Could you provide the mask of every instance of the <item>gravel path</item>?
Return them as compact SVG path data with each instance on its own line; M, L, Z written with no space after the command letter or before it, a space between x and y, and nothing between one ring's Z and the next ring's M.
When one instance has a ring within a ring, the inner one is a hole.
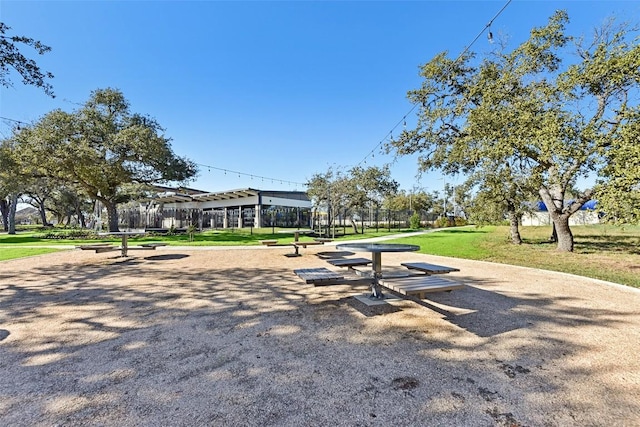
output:
M363 281L320 287L305 284L291 272L295 268L331 267L313 253L334 249L326 246L301 249L302 257L288 259L289 248L195 250L172 248L136 252L126 260L113 254L74 250L0 263L0 425L5 426L437 426L638 426L640 417L640 292L634 289L570 275L504 265L407 253L383 254L383 265L392 266L404 261L425 261L453 266L462 270L449 276L468 285L464 289L432 295L422 301L399 299L380 306L367 306L352 297L367 292Z

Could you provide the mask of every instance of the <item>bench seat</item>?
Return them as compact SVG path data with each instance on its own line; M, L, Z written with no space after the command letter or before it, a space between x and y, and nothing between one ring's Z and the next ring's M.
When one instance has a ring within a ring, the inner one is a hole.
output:
M427 274L444 274L452 272L457 272L461 270L451 267L433 264L422 262L405 262L400 264L409 269L418 270L426 273Z
M92 250L96 253L109 252L109 251L120 250L120 247L114 246L112 244L108 243L102 243L100 244L79 245L75 247L82 250Z
M169 244L167 243L144 243L139 246L146 248L150 248L154 249L157 247L161 247L166 246Z
M362 266L367 265L372 263L371 259L361 258L342 258L340 259L328 259L327 262L335 266L342 267L346 267L350 268L356 266Z
M323 243L324 242L310 241L299 241L290 243L294 248L294 253L286 255L289 256L300 256L299 249L301 247L306 248L307 246L318 245L322 245Z
M276 245L278 241L274 239L271 239L267 240L260 240L260 243L264 245L269 246Z
M290 243L295 246L300 247L306 248L307 246L318 245L322 245L323 243L324 242L314 241L306 241L302 242L299 241L297 242Z
M119 251L122 249L119 247L114 247L116 246L110 247L108 247L104 246L106 247L95 248L95 253L99 253L113 251Z
M324 243L328 242L332 242L334 240L330 238L314 238L315 241Z
M76 248L84 250L92 250L96 248L113 246L113 244L108 242L106 243L84 244L76 245Z
M297 269L293 272L308 284L313 284L315 285L332 283L338 281L344 280L344 276L341 275L326 268L322 267L321 268L317 268Z
M320 258L325 260L329 259L344 258L344 257L354 255L354 253L353 252L345 251L322 251L315 254Z
M421 299L425 298L425 293L448 291L463 288L464 285L446 278L426 275L427 276L413 276L405 278L381 279L380 284L385 287L401 294L409 296L416 296Z

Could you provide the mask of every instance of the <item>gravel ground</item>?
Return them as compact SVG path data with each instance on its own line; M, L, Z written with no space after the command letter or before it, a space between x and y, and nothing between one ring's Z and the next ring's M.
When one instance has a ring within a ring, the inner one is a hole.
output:
M381 306L367 306L353 297L367 292L363 281L316 287L304 283L291 271L296 268L331 267L314 253L333 249L326 246L301 249L302 257L286 258L289 248L201 250L173 248L134 252L130 258L75 250L0 263L0 426L415 426L640 426L640 292L634 289L570 275L495 264L406 253L383 254L383 265L394 266L403 261L424 261L457 267L462 271L448 275L468 286L452 292L432 294L425 300L398 299Z

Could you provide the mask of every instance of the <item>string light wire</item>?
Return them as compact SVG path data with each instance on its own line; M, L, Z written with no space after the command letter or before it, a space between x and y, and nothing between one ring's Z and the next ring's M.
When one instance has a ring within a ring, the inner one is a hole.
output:
M210 172L213 170L222 171L226 175L227 173L232 174L237 174L239 178L243 176L249 177L251 180L256 179L261 179L264 183L264 180L269 180L273 183L274 182L278 182L281 184L286 184L296 186L305 186L308 184L284 179L270 177L258 175L251 173L246 173L239 171L216 167L215 166L196 163L196 165L205 168Z
M359 166L366 162L369 157L373 157L373 155L387 140L392 139L393 131L402 124L406 129L406 119L420 104L415 102L410 109L391 129L385 136L356 166ZM503 6L475 37L464 49L455 60L451 63L450 68L454 65L464 56L487 29L490 29L492 24L502 13L513 0L508 0ZM489 38L491 42L493 39L493 34L489 30Z
M225 175L229 173L238 175L238 177L247 176L251 178L259 178L263 181L266 179L275 182L297 186L305 186L308 184L293 181L269 177L252 174L196 163L197 166L205 167L210 173L212 169L214 170L223 171ZM373 158L376 152L388 139L393 138L393 131L397 129L401 124L405 130L407 125L406 121L408 116L421 104L415 102L407 113L397 122L385 136L356 166L363 164L369 157ZM476 36L464 49L460 54L453 62L451 66L455 65L469 50L486 30L491 28L492 23L501 15L504 10L508 7L512 0L508 0L503 6L485 26ZM14 122L17 126L21 125L28 125L28 123L13 119L0 116L0 119ZM494 38L490 30L488 37L490 41ZM79 105L81 104L64 99L65 102Z

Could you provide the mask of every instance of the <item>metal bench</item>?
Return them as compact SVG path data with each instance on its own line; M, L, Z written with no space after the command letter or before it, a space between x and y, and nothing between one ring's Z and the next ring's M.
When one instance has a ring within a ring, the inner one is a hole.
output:
M460 270L456 268L439 265L422 262L406 262L400 264L409 269L414 270L418 270L423 272L429 275L436 274L443 274L460 271Z
M294 248L294 253L286 255L289 256L300 256L299 249L300 247L305 248L308 246L317 245L322 245L323 243L324 242L310 241L305 241L303 242L299 241L295 241L297 242L292 242L291 244Z
M75 247L82 250L92 250L96 253L109 252L109 251L120 250L120 248L109 243L98 243L96 244L79 245Z
M351 268L355 266L362 266L367 265L372 263L371 259L359 258L342 258L340 259L328 259L327 262L334 266Z
M321 284L328 284L343 280L344 280L344 277L338 273L323 267L319 268L297 269L293 272L308 284L312 284L316 285Z
M144 243L140 245L142 247L154 249L158 247L166 246L169 244L167 243Z
M448 291L464 287L464 285L442 277L425 275L427 276L413 276L405 278L381 279L380 284L385 287L401 294L409 296L416 296L420 299L425 298L425 293Z
M354 255L354 253L353 252L345 251L322 251L315 254L320 258L325 260L330 259L334 259L339 258L341 259L348 256Z

